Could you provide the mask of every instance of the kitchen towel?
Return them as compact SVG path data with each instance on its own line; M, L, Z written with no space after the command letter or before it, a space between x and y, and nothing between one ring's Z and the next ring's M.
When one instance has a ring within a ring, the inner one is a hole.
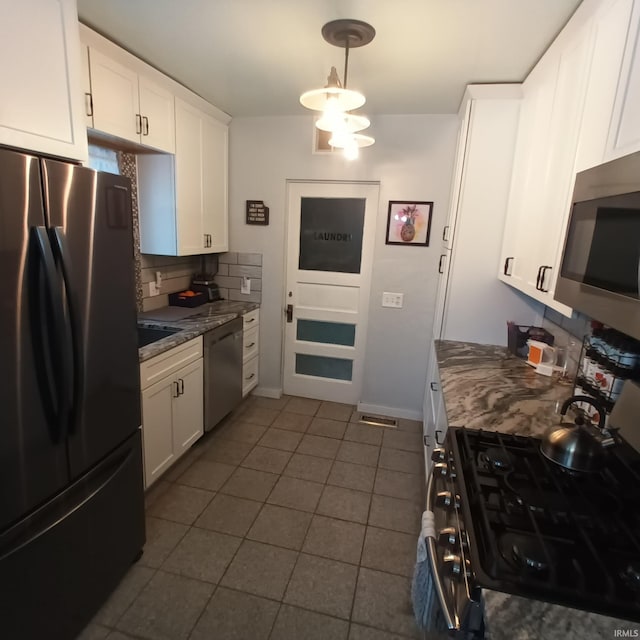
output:
M436 538L434 516L431 511L425 511L422 516L422 526L417 545L417 555L412 584L411 594L415 619L420 628L430 632L446 630L434 582L433 569L430 564L427 546L427 538Z

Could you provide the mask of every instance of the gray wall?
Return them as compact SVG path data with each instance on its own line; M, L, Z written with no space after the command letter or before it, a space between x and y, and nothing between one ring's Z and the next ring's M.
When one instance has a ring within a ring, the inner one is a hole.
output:
M266 394L281 390L282 311L284 306L286 179L380 181L380 200L378 214L362 403L370 408L399 409L396 415L420 418L436 290L439 241L446 218L457 131L457 118L453 115L379 116L373 119L371 130L376 145L362 151L360 159L350 163L339 154L312 154L313 125L311 116L246 118L232 120L230 132L230 250L242 252L259 252L263 254L263 283L261 317L260 387ZM431 200L435 203L429 248L384 245L388 200ZM270 223L267 227L245 225L245 200L263 200L270 209ZM404 309L384 309L380 306L382 291L404 292Z

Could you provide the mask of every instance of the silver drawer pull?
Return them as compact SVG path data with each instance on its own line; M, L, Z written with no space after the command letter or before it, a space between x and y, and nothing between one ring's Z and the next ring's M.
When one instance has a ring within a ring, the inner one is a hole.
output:
M255 375L257 374L253 373L251 375L245 378L246 381L250 380L255 377Z
M245 346L245 349L249 349L253 347L257 343L253 342L251 343L250 344Z

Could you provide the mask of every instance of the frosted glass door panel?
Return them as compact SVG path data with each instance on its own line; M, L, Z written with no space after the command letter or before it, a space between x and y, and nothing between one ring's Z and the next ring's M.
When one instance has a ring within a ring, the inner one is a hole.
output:
M297 332L296 339L304 341L350 346L354 346L355 342L355 325L350 324L301 319L297 323Z
M306 375L337 380L352 381L353 361L345 359L304 354L296 354L296 365L295 370L296 374Z
M299 270L324 271L346 273L360 273L362 252L365 204L365 198L319 198L301 197L300 220Z

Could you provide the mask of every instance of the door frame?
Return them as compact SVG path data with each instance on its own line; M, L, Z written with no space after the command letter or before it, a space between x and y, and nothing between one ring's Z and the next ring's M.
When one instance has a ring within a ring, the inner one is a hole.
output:
M360 275L364 277L366 283L360 287L362 316L365 322L359 323L356 340L363 348L360 362L356 365L354 360L354 371L359 366L358 397L362 393L368 324L368 318L376 240L376 234L380 203L380 181L374 180L351 180L287 179L285 194L285 219L283 281L282 297L283 303L281 310L283 320L282 325L281 376L281 388L285 394L287 331L287 323L285 319L288 296L289 272L290 261L289 246L291 229L290 220L290 202L292 186L303 184L311 186L350 186L375 187L378 191L373 205L374 212L372 216L373 220L368 220L365 213L365 228L363 232L363 243ZM367 242L367 221L369 221L370 240ZM351 404L358 405L360 397Z

